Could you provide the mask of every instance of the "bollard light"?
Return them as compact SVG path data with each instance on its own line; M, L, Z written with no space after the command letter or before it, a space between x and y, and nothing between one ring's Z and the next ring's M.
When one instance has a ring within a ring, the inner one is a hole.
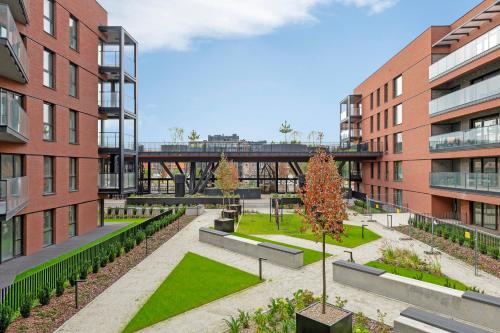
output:
M345 253L349 253L350 255L350 259L349 261L354 263L353 254L353 252L348 250L344 250Z
M77 310L79 307L79 303L78 284L84 282L86 282L86 280L82 279L79 279L75 280L75 305Z
M260 257L259 258L259 277L261 281L263 280L262 275L262 262L267 260L266 258Z
M362 224L362 237L364 240L364 228L368 226L369 225Z

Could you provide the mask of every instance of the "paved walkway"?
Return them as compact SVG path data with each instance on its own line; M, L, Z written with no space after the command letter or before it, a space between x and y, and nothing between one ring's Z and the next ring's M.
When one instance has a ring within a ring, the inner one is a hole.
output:
M4 287L12 283L17 275L29 269L77 248L104 236L129 224L125 222L121 223L106 223L102 228L98 228L84 235L71 238L65 242L48 247L30 256L23 256L9 261L0 265L0 288Z
M198 237L198 229L203 226L210 226L219 212L215 210L208 210L119 280L62 326L57 332L120 332L137 311L188 251L194 252L254 274L258 274L258 263L255 259L199 242ZM224 328L223 319L237 314L237 309L252 311L259 307L265 307L271 297L289 297L298 289L308 289L319 295L321 291L321 263L317 262L297 270L290 269L268 263L264 263L264 283L197 308L143 330L143 332L221 332ZM377 309L387 313L386 322L391 325L400 312L410 305L333 282L331 263L335 260L348 258L342 247L328 246L327 251L335 255L327 260L328 297L333 303L337 294L348 301L346 308L352 311L362 311L370 318L377 318ZM484 273L479 277L475 277L472 269L446 255L441 255L442 270L447 274L468 284L478 286L487 293L500 296L500 284L498 280ZM388 241L411 247L420 252L429 247L415 241L399 241L400 234L377 223L368 223L370 229L384 236ZM378 250L386 240L381 239L353 249L356 262L362 263L379 258ZM267 237L311 248L318 248L319 244L310 241L277 235ZM361 216L352 216L349 223L358 224L364 223L365 218Z

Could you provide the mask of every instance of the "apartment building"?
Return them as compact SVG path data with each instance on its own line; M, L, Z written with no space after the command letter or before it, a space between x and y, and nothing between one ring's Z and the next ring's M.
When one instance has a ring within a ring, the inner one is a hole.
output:
M137 184L135 173L137 162L137 102L136 72L137 44L122 27L107 27L107 12L94 0L0 0L0 224L0 263L24 255L29 255L47 247L87 233L103 224L103 200L106 196L126 194L135 191Z
M428 213L438 217L456 219L488 229L500 231L500 26L500 0L484 0L449 26L431 26L358 86L341 104L341 140L347 143L368 142L372 149L385 152L381 158L363 163L361 167L363 176L359 183L359 189L371 198L404 206L421 213Z

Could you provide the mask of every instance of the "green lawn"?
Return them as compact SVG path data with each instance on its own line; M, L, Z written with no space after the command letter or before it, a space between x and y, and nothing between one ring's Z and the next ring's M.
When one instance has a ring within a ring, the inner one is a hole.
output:
M103 221L106 223L127 222L139 223L145 221L150 218L107 218Z
M137 331L202 305L260 283L259 277L210 259L189 252L168 276L127 325L123 332L127 333Z
M257 237L239 233L237 232L236 232L232 235L239 236L245 238L250 239L261 242L267 242L288 247L296 249L301 250L304 252L304 265L307 265L318 261L322 259L322 252L317 251L296 246L284 243L278 242L273 241ZM330 257L331 255L327 253L326 252L326 257Z
M385 270L389 273L411 278L417 279L417 276L422 276L422 281L427 282L460 290L467 290L467 286L459 281L442 276L438 276L432 274L411 269L403 268L390 265L377 261L371 261L365 265L368 266Z
M316 241L314 234L309 230L303 233L300 232L300 228L302 223L302 218L297 214L283 214L283 221L280 225L280 230L278 230L273 217L270 223L268 214L246 214L242 216L236 231L241 234L252 235L281 234L293 237ZM335 240L328 236L326 240L327 244L337 245L349 248L353 248L366 243L380 238L379 235L365 228L364 238L361 237L361 227L352 225L345 224L346 235L342 236L341 242Z

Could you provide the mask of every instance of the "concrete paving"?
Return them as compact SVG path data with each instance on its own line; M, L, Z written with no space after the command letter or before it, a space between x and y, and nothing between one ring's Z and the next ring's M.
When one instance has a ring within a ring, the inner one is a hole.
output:
M214 218L219 214L219 210L208 210L190 224L109 288L63 325L57 332L120 332L182 258L186 252L191 251L254 274L258 274L258 263L256 259L203 243L198 242L198 228L212 226ZM225 328L223 319L237 314L237 309L252 311L259 307L265 307L271 297L290 297L297 289L308 289L319 295L321 291L321 261L296 270L265 262L263 271L266 281L256 286L205 305L145 329L141 332L222 332ZM327 259L328 296L330 301L335 302L335 295L348 300L346 308L352 311L361 311L371 318L377 319L377 309L387 313L386 322L391 325L400 312L410 305L333 282L331 263L335 260L348 258L344 248L329 245L326 250L335 255ZM379 258L379 248L386 242L413 248L422 255L428 246L416 241L400 241L401 234L388 229L376 222L366 223L366 217L359 215L351 215L349 223L360 225L364 223L369 224L368 228L385 237L353 249L355 262L363 263ZM440 258L443 272L467 284L480 287L488 294L500 296L500 285L499 280L483 272L477 278L472 268L444 254ZM264 237L318 250L320 245L310 241L279 235L266 236Z
M102 227L94 230L84 235L71 238L65 242L48 247L32 255L19 257L4 263L0 267L0 288L10 285L18 274L68 252L72 250L102 237L129 224L125 222L121 223L107 223Z

